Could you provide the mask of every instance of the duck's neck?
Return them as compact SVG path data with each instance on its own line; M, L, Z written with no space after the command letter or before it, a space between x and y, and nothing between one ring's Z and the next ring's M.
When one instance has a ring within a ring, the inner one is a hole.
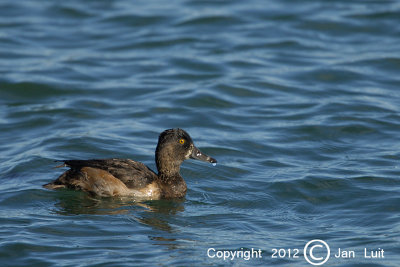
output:
M155 156L156 163L158 174L158 179L162 192L164 198L179 198L185 196L187 188L186 184L179 172L180 170L180 166L184 159L177 159L175 156L175 152L169 147L161 147L157 146Z
M179 172L180 170L180 163L168 162L157 162L157 167L159 180L162 182L166 184L178 183L183 180Z
M160 185L162 189L162 193L164 198L180 198L185 196L187 189L186 183L183 178L180 174L180 166L181 162L164 161L157 158L156 161L158 173L158 178Z
M156 163L158 174L159 179L163 182L168 184L173 182L174 181L184 180L183 179L180 175L179 170L180 172L180 166L182 162L183 161L173 160L172 161L173 157L169 156L169 154L164 155L164 153L156 153Z
M158 175L159 182L161 189L162 193L162 197L167 199L172 198L181 198L185 196L187 190L187 186L186 183L183 178L179 173L180 172L172 173L167 173L159 172Z
M158 175L159 181L160 181L165 184L175 184L179 183L183 181L184 182L183 178L182 177L179 173L163 173L159 172Z

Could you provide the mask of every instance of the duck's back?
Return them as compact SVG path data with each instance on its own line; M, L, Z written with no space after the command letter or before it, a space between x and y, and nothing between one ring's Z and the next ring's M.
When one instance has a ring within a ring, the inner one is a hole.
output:
M58 188L62 187L69 188L75 188L77 187L82 190L92 192L99 194L97 191L111 191L108 189L112 184L116 189L123 188L139 190L151 184L157 179L157 175L150 169L142 163L127 159L94 159L90 160L65 160L63 165L71 168L65 172L57 179L51 183L46 185L47 188ZM117 192L116 195L123 194L122 192ZM113 194L111 193L107 193L103 195Z
M157 178L157 174L155 173L143 163L134 161L129 159L94 159L90 160L67 160L63 162L72 169L80 169L83 167L89 167L104 170L108 172L116 178L120 180L129 188L140 189L153 182Z

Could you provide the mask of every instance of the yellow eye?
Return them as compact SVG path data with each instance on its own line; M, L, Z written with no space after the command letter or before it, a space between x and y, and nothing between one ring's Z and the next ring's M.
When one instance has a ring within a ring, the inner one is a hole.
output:
M185 139L180 139L179 142L180 144L184 144L185 143Z

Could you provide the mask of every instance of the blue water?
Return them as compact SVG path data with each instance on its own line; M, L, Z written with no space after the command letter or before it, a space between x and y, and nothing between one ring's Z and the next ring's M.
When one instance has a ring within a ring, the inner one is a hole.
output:
M319 242L312 252L303 250L309 240L320 239L327 243L332 253L325 266L400 266L400 1L191 1L187 0L161 1L0 1L0 266L267 266L272 265L311 266L304 257L326 258L327 250ZM143 162L155 170L154 155L158 134L165 129L179 127L188 130L198 148L218 160L218 166L194 161L185 161L180 172L188 184L186 199L139 202L132 199L95 198L81 192L47 190L41 187L61 174L64 169L54 169L56 159L129 158ZM242 257L231 259L217 258L225 252L242 251ZM354 252L355 257L335 258L339 249ZM262 255L245 260L243 255L252 249ZM375 252L376 258L365 258L364 249Z

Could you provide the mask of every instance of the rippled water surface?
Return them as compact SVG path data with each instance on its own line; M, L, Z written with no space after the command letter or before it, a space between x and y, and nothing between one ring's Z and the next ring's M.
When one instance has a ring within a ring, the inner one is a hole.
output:
M74 1L0 1L0 261L2 266L266 266L276 264L290 266L308 266L303 249L308 241L318 239L326 241L332 251L326 266L400 266L400 3L396 1L183 1ZM40 186L59 176L63 169L54 169L56 159L80 159L118 157L139 160L155 170L154 155L158 134L165 129L179 127L188 131L198 147L218 160L218 166L188 160L182 165L181 172L188 185L187 197L181 200L136 202L132 199L96 198L74 191L49 191ZM261 250L262 258L224 260L216 257L226 251L250 251ZM355 258L335 258L338 248L355 252ZM363 250L382 251L378 258L365 258ZM314 258L325 256L324 248L314 247Z

